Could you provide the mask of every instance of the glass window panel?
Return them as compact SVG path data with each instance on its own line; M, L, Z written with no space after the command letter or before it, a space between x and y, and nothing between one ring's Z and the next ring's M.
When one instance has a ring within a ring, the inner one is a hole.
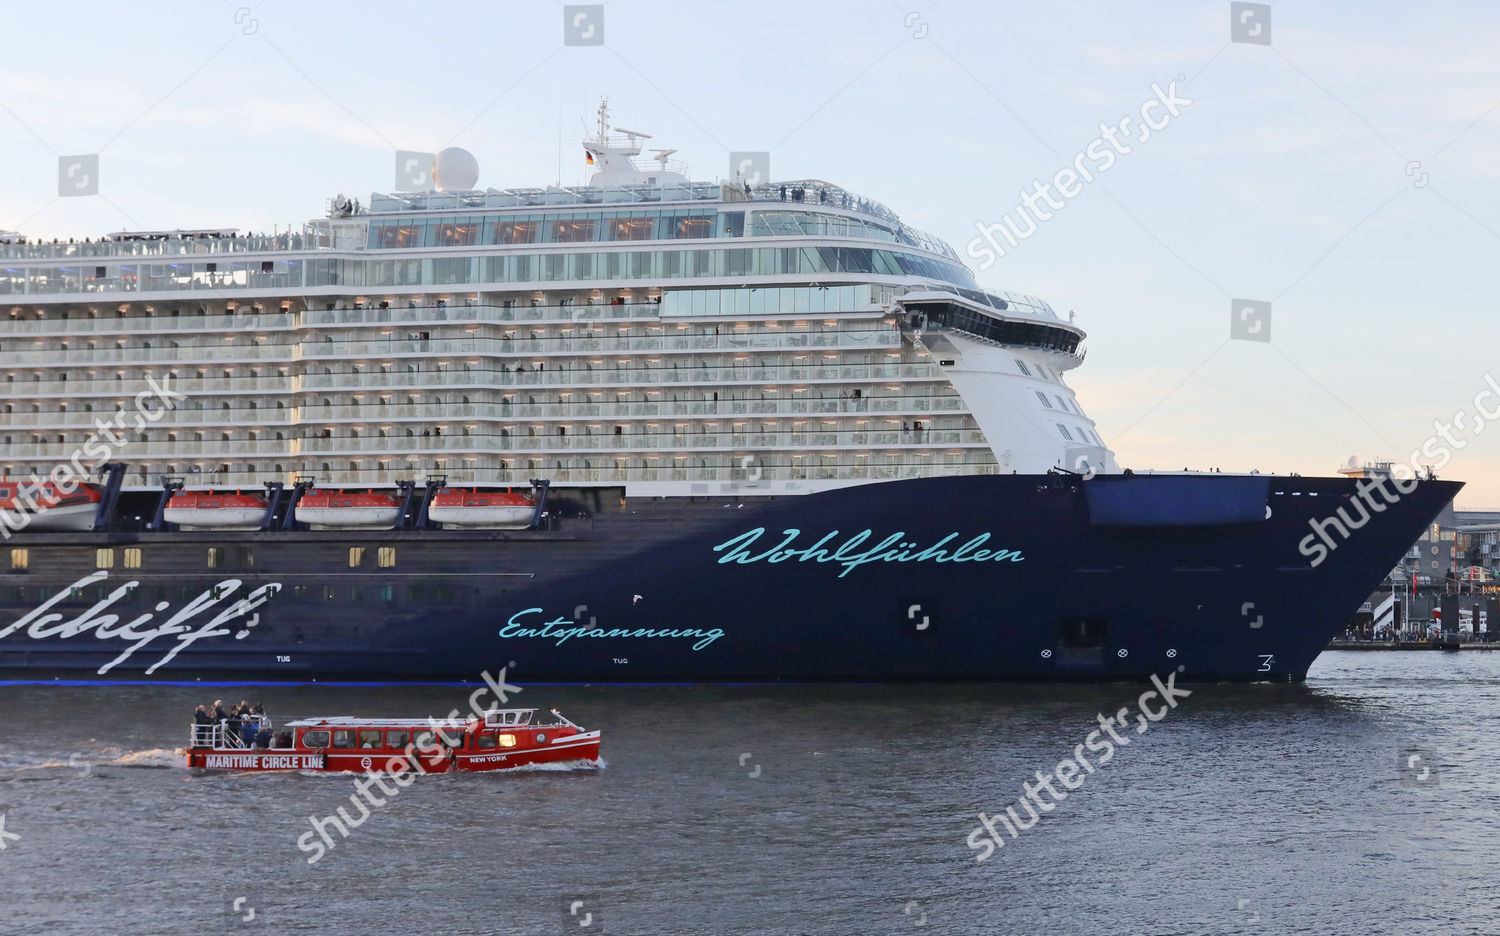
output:
M588 217L572 216L558 219L551 222L551 238L553 242L585 242L594 240L595 224L594 219Z
M616 217L611 223L612 239L616 241L626 241L650 239L654 230L655 218L638 216Z

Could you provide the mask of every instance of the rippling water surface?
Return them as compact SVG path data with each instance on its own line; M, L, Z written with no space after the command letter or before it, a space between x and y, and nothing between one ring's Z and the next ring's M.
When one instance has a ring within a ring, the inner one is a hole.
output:
M511 703L556 708L587 727L604 729L604 770L423 778L382 805L315 864L296 844L314 817L350 807L355 776L210 774L183 769L179 753L193 705L218 697L259 699L279 713L439 716L468 703L464 687L266 687L0 686L0 887L5 932L70 933L358 932L699 934L1040 933L1500 933L1500 731L1500 653L1325 653L1304 686L1203 686L1085 779L1084 785L983 863L965 842L981 810L994 814L1017 802L1023 781L1065 759L1105 714L1134 704L1144 686L782 687L528 687Z

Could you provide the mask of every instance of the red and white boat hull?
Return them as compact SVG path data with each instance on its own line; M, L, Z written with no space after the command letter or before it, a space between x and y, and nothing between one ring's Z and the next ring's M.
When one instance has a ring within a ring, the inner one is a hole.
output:
M26 529L38 531L91 531L94 527L94 522L99 508L97 503L85 502L74 504L52 506L30 514Z
M265 511L263 507L224 507L202 508L198 507L166 508L163 513L163 520L187 531L205 530L258 530L264 518Z
M393 528L400 518L401 510L399 506L341 507L305 507L299 504L295 510L295 519L315 530L340 529L357 529L380 530Z
M533 506L443 506L433 505L428 508L429 519L447 526L492 529L524 529L530 526L535 512Z

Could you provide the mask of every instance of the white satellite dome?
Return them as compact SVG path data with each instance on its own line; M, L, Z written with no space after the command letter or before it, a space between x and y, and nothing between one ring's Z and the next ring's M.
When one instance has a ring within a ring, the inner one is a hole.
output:
M458 147L449 147L440 151L435 155L432 166L432 177L438 191L474 191L478 176L478 164L474 156L465 149Z

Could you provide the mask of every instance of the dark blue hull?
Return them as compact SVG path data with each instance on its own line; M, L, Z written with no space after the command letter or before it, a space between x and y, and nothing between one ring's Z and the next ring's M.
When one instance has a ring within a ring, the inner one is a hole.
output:
M942 478L871 484L797 497L619 498L619 492L555 491L552 528L517 532L33 533L12 537L9 548L26 550L23 567L0 571L0 679L470 680L509 664L511 681L1046 680L1135 679L1179 670L1181 679L1296 681L1460 485L1430 480L1327 541L1326 560L1311 564L1308 524L1354 504L1354 480L1203 476L1077 478L1059 475Z

